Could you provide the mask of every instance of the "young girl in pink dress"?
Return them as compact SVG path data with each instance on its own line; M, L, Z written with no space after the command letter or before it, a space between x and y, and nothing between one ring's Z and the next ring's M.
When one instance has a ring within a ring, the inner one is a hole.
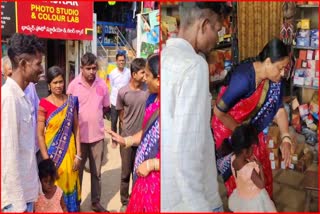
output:
M39 176L42 187L43 194L41 194L35 204L35 212L43 213L45 212L58 213L67 212L67 208L65 203L64 200L63 193L62 189L55 185L55 181L57 180L57 173L56 168L54 163L51 159L47 159L40 162L38 168L39 166Z
M258 134L255 128L250 125L241 125L235 129L231 137L231 140L227 140L223 143L225 148L232 149L233 153L234 153L231 158L231 165L232 173L235 178L236 183L236 187L230 196L228 201L229 209L234 212L277 212L274 204L271 200L265 188L265 181L261 163L257 160L253 154L253 147L257 145L258 141Z

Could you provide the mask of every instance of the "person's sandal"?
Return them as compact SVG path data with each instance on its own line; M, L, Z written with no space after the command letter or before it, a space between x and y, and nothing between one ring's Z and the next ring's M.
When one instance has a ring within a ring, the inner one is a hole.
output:
M100 203L96 203L91 205L91 209L96 212L109 212L109 211L102 207Z

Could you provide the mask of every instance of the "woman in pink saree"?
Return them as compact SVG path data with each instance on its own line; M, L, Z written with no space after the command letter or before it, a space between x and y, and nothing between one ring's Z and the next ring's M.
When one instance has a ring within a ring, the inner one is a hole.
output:
M290 151L292 144L288 129L288 119L287 114L283 107L282 100L283 93L282 90L282 81L281 79L284 75L285 68L289 61L288 53L284 44L281 40L275 38L269 41L257 57L246 60L238 65L233 72L231 72L226 80L226 84L221 90L218 96L216 105L214 109L214 114L212 122L212 126L216 148L217 170L222 176L229 196L236 187L235 181L231 171L231 158L232 154L224 150L222 142L226 139L231 143L230 137L234 129L238 126L244 123L248 123L254 126L259 132L259 141L258 145L254 146L254 154L262 164L265 177L266 189L272 199L272 175L271 166L262 131L275 119L280 129L281 135L281 143L280 148L287 167L290 162Z
M139 145L135 158L133 178L133 187L126 212L160 212L160 169L159 165L160 161L160 152L159 113L160 104L159 99L159 64L160 59L158 54L155 54L148 57L145 72L146 81L150 95L147 100L145 114L141 131L134 135L124 138L117 134L111 131L107 131L111 135L113 140L127 147L134 145Z

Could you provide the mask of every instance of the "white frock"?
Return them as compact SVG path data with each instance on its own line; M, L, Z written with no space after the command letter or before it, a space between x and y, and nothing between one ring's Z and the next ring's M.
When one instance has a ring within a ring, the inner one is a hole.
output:
M252 171L254 168L259 173L259 165L255 162L250 162L237 171L237 177L235 176L235 172L232 166L232 172L235 178L237 187L232 193L229 198L228 203L229 209L234 212L277 212L275 206L273 202L270 198L265 188L260 189L255 185L251 179ZM231 163L231 167L233 161L236 156L232 156Z

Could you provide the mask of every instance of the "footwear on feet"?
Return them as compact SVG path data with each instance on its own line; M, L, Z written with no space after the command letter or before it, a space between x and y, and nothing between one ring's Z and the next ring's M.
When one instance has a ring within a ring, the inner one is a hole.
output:
M126 212L127 208L127 205L122 205L122 207L121 207L119 212Z
M98 212L109 212L109 211L102 207L102 205L98 202L96 203L92 203L91 208L93 211Z

